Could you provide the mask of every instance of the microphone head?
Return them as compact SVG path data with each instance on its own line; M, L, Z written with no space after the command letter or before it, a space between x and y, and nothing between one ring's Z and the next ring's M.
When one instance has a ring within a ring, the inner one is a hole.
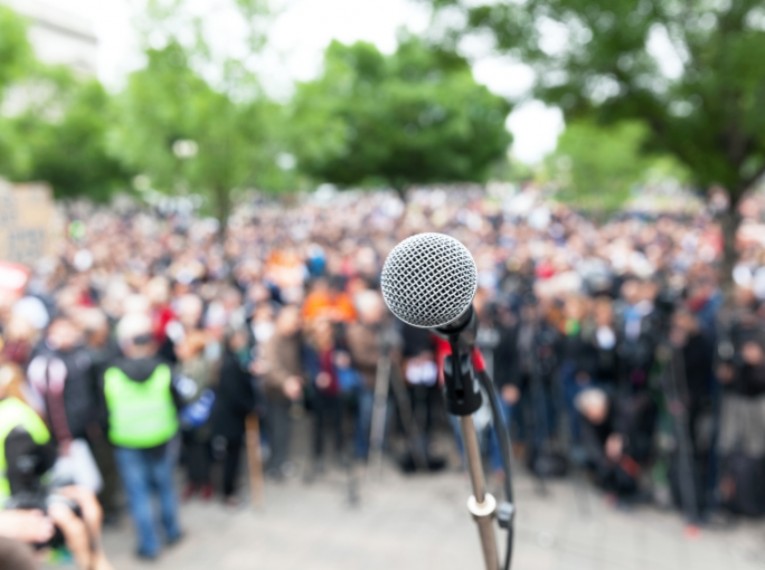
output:
M447 235L435 233L423 233L411 237L401 242L391 251L384 264L381 277L381 289L386 304L393 314L407 324L421 328L439 328L451 324L465 314L471 306L477 287L477 268L469 251L457 240Z

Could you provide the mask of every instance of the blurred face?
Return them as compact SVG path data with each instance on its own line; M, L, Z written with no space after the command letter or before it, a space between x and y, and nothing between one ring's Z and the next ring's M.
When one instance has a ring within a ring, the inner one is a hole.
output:
M639 299L639 284L635 281L627 281L622 287L622 295L626 302L630 304L636 304Z
M595 425L600 425L605 421L608 413L608 405L605 399L594 399L586 404L582 412L583 414L589 422Z
M314 336L317 346L321 348L326 348L333 345L334 337L332 326L329 321L318 321L314 327Z
M696 317L692 314L686 311L679 311L674 315L673 324L677 329L687 333L694 333L699 327Z
M296 307L285 307L279 314L277 321L277 327L280 334L284 336L291 336L296 334L300 331L301 325L300 313Z
M247 347L248 341L248 336L246 330L238 330L232 334L229 341L230 348L234 351L238 351L243 349Z
M358 309L358 315L360 320L365 324L376 324L382 322L385 316L385 307L381 297L377 296L369 296L363 300L364 302L359 304Z
M613 321L613 309L611 303L608 301L602 301L597 304L595 308L595 318L597 326L608 326L612 325Z
M576 320L580 320L584 317L585 313L585 305L583 300L576 297L574 297L567 300L565 306L565 313L568 318Z
M55 348L64 350L72 348L78 344L81 339L81 332L72 321L65 319L61 319L54 321L49 330L47 338L50 345Z

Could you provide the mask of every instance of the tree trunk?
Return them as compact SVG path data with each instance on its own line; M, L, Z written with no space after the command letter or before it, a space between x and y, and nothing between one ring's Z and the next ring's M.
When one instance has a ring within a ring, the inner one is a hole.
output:
M405 222L407 218L408 214L408 188L406 185L398 183L390 183L391 187L398 196L402 202L403 208L399 217L396 223L397 228L401 227Z
M231 208L231 196L229 191L223 186L215 186L214 190L214 194L216 217L219 223L218 234L218 238L221 243L224 243L227 235L228 221Z
M392 188L401 200L406 210L408 203L408 188L404 185L396 184L392 184Z
M720 221L723 243L723 255L720 268L720 285L727 303L732 302L734 289L733 272L738 259L737 242L738 230L742 220L742 217L739 211L741 197L743 193L739 192L737 193L730 193L730 202L727 209L721 214Z

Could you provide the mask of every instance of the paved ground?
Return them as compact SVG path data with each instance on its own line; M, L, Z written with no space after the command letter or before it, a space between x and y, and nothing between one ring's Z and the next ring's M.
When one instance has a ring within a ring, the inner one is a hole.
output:
M380 476L365 479L359 507L348 506L346 478L341 471L330 472L324 479L309 486L298 479L279 485L269 485L262 509L245 508L232 512L217 504L192 503L183 507L182 520L189 538L156 563L154 568L235 570L244 569L280 570L407 569L482 569L477 532L464 507L469 485L466 475L452 471L433 476L406 477L388 469ZM552 484L546 497L538 495L534 481L523 475L515 484L519 509L514 568L525 570L673 570L752 570L765 568L765 524L741 524L731 529L704 531L698 539L685 538L682 521L674 514L649 509L627 512L612 510L598 494L568 482ZM145 569L131 558L133 540L129 526L121 530L108 532L104 541L117 570Z

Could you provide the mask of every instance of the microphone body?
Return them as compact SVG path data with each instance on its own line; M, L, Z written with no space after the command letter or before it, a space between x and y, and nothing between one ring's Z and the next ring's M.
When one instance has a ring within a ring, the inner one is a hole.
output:
M478 410L483 402L475 373L474 359L476 352L477 319L472 303L477 287L477 268L469 251L458 241L444 234L426 233L413 236L403 241L392 250L384 264L381 281L382 292L386 304L394 315L409 325L430 330L449 343L451 353L438 364L443 373L447 407L452 415L467 416Z

